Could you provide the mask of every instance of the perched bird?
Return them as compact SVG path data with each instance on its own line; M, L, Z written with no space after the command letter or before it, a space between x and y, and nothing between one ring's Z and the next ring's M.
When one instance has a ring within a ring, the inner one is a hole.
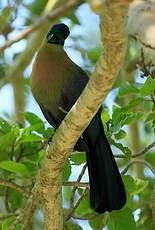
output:
M86 85L89 79L86 73L69 58L63 48L64 43L70 32L68 28L65 24L56 24L51 28L43 42L38 52L34 61L31 77L31 90L47 121L56 129L57 129L66 114L64 111L69 111L79 97ZM122 180L109 144L105 135L101 120L101 108L99 110L83 133L83 141L88 145L88 151L86 151L87 160L90 185L90 202L91 206L96 212L101 213L114 210L121 209L126 201L126 192Z

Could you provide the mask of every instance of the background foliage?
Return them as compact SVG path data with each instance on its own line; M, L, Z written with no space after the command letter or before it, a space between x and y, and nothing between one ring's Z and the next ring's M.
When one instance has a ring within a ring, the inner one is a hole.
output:
M113 152L116 157L119 168L122 172L122 176L127 192L127 203L123 209L100 215L95 214L90 208L89 203L89 189L81 187L63 186L64 211L67 221L66 223L67 229L92 229L97 230L106 225L106 229L112 230L145 229L150 229L153 222L152 217L152 210L154 206L151 199L153 190L153 178L155 171L154 135L155 125L155 77L152 63L146 64L142 52L138 49L137 44L133 39L129 37L128 48L125 61L113 87L106 100L103 108L102 119L106 134L113 148ZM44 120L37 115L31 112L26 112L30 91L29 83L30 77L30 67L26 70L29 63L23 68L22 64L16 75L8 81L5 81L15 66L16 61L19 57L25 59L29 57L24 54L26 45L30 38L29 37L0 52L0 80L4 88L6 83L10 83L13 90L14 104L14 109L13 113L3 112L0 121L0 217L1 229L6 230L14 220L24 205L33 187L39 164L45 152L48 140L51 135L54 131L51 127L47 126ZM81 14L85 14L86 7L89 15L88 6L84 5L77 9L70 11L61 17L56 22L65 22L71 27L71 35L66 46L67 50L73 57L87 72L90 75L100 54L100 46L97 31L98 25L97 22L94 34L90 27L86 34L84 30L80 33L80 28L84 27L84 23ZM46 12L48 1L46 0L25 1L19 0L13 1L11 5L9 0L0 4L0 29L1 33L0 37L1 45L10 38L16 37L18 31L36 22ZM85 174L85 153L74 152L67 161L63 173L63 181L71 180L81 182L77 175L84 176L83 182L88 182L87 172ZM36 214L31 224L30 229L43 229L42 207ZM15 229L20 229L20 224ZM16 49L11 48L15 45ZM21 9L24 10L22 15ZM2 97L1 100L6 101Z

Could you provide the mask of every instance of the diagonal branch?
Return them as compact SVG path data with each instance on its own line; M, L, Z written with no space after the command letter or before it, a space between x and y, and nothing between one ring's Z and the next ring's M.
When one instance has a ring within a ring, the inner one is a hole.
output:
M66 4L59 7L50 13L46 15L44 15L39 19L32 25L29 26L25 29L20 32L13 40L10 40L5 43L5 45L0 47L0 52L4 51L7 48L16 42L20 41L20 40L25 38L35 31L40 27L43 26L44 22L48 19L48 20L52 21L61 16L67 12L77 7L83 3L85 2L83 0L79 0L77 1L73 0L66 3Z
M31 35L28 40L26 48L23 53L19 54L15 60L14 64L9 68L6 77L1 81L0 82L0 88L1 88L11 80L16 77L16 73L18 72L18 75L22 74L26 68L30 63L36 51L39 47L45 35L49 29L50 25L51 27L51 22L55 20L72 9L73 9L84 2L81 0L77 0L79 1L74 1L68 2L65 6L65 4L61 7L60 8L54 11L54 14L52 13L48 15L43 15L41 19L37 22L35 28L36 32L32 34Z
M9 182L1 180L0 181L0 185L1 185L12 188L23 194L23 196L27 197L28 199L29 195L24 189L23 189L19 186L13 183L14 182Z
M155 141L149 145L145 148L144 149L144 150L136 154L133 154L132 157L135 158L140 156L144 154L149 150L155 146Z
M151 164L145 160L140 159L136 159L131 161L128 163L128 164L121 173L124 174L128 171L131 166L136 163L144 164L145 165L152 171L153 175L155 175L155 170Z

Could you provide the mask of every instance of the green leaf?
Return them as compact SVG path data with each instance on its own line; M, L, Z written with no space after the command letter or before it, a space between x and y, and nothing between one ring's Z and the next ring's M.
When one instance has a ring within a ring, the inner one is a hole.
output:
M113 145L122 151L126 156L126 157L131 158L131 151L128 147L124 146L123 145L123 144L116 142L111 138L108 138L109 143Z
M146 186L147 186L148 182L149 181L145 181L137 178L135 179L133 178L129 175L122 175L123 181L127 192L130 196L133 195L137 194L143 191Z
M3 222L2 226L2 230L8 230L10 225L13 223L16 218L16 217L13 216L8 218Z
M0 162L0 167L8 171L16 173L20 173L24 175L28 175L28 173L29 173L27 168L24 164L16 162L10 161L4 161Z
M37 123L33 125L31 125L31 126L27 128L30 132L35 131L37 131L38 133L38 129L40 131L40 128L44 127L44 124L46 123L42 122L41 123ZM39 132L39 133L40 133L41 132Z
M63 181L67 181L71 173L71 167L70 162L67 158L64 169L63 170Z
M35 134L31 134L28 136L26 136L19 140L21 141L18 142L22 143L29 142L39 142L43 140L45 140L45 138L43 138Z
M150 77L152 76L149 76L142 87L141 86L140 93L144 96L149 96L155 93L155 80Z
M129 116L130 118L133 113L131 112L126 111L128 112L126 112L121 110L121 108L114 106L113 107L112 122L110 129L112 132L117 131L123 126L122 124L126 118L127 119Z
M133 179L135 180L136 186L136 194L137 194L141 192L145 189L148 184L148 181L145 181L138 178Z
M155 166L155 151L153 152L148 152L145 156L145 160L149 162L154 168Z
M119 140L119 139L123 139L126 135L126 132L124 130L120 130L118 133L114 134L115 138Z
M126 124L130 124L135 122L141 119L144 115L145 114L141 111L136 112L138 113L131 113L131 115L125 119L122 123L122 126Z
M25 112L23 113L25 118L30 124L30 125L34 125L39 123L40 125L42 123L43 124L42 127L38 128L37 131L39 133L43 134L45 130L44 122L36 115L30 112Z
M130 229L135 230L136 228L136 223L134 219L133 213L131 212L133 211L126 207L120 210L114 211L113 210L110 214L108 220L108 229L111 230L132 230Z
M103 214L101 215L100 215L95 218L91 219L88 221L93 230L96 230L101 229L101 226L103 222L104 214Z
M0 137L0 147L2 148L7 147L4 145L10 145L14 143L15 139L15 138L12 132L9 133Z
M108 109L107 108L103 108L105 109L103 110L101 115L101 119L103 123L104 124L105 124L110 120L110 116L108 112Z
M6 9L5 7L1 13L0 20L0 32L1 32L9 21L11 17L11 15L13 8L9 7L6 7Z
M81 201L79 205L76 210L76 214L81 216L86 215L90 213L94 213L92 209L90 207L90 193L88 189L84 197ZM84 190L85 189L78 188L78 193L81 195Z
M120 97L125 96L131 94L139 93L139 89L135 87L135 85L131 83L126 81L127 82L124 82L120 85L119 90L119 95Z
M84 152L80 152L78 153L72 154L70 158L74 163L74 165L79 165L86 162L86 154Z
M9 193L8 197L11 208L11 211L14 213L17 209L22 208L23 195L14 189L10 188L9 187L9 191L8 195Z
M11 127L9 123L7 121L0 117L0 126L3 132L6 133L10 132L11 131Z
M48 140L54 132L55 131L54 128L48 127L43 134L43 137L47 138Z
M64 186L63 188L64 194L63 192L63 196L65 200L66 201L70 202L72 191L72 186Z
M96 62L98 59L100 55L101 51L101 47L99 46L94 49L92 49L87 52L88 56L88 58L93 62L91 63L96 63Z
M129 104L121 108L122 111L125 111L130 109L138 105L144 101L143 97L137 97L139 98L135 98L128 103Z
M65 222L66 225L68 230L82 230L81 226L80 226L74 222L70 221Z
M155 119L155 111L151 112L150 112L145 120L145 124L146 123L150 121Z

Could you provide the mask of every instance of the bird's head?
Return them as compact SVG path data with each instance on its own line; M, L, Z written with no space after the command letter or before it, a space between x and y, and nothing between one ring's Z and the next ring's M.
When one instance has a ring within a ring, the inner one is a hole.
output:
M46 38L47 38L48 43L55 44L59 44L63 46L64 44L65 39L67 38L70 32L68 26L64 25L66 24L60 23L62 24L55 24L47 34Z

